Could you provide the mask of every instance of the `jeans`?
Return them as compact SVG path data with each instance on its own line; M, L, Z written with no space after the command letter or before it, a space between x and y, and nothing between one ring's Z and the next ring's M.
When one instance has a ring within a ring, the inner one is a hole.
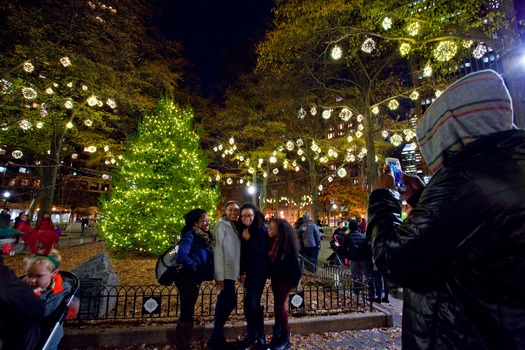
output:
M215 308L215 312L214 327L211 336L212 339L220 340L224 339L224 334L223 332L225 324L236 305L237 301L235 290L235 280L224 279L224 288L218 295L216 304Z
M361 277L359 273L359 268L361 268L363 274L368 281L369 291L369 295L372 300L375 296L375 290L373 276L373 271L372 262L368 260L364 260L362 261L351 261L351 268L353 279L356 282L360 281Z
M175 284L179 292L180 302L180 316L179 321L183 323L192 323L194 315L194 307L198 297L200 283L194 280L194 279L189 271L183 268L177 275L175 280Z
M306 270L314 274L316 273L317 264L318 260L318 257L320 249L319 247L305 247L304 250L304 254L310 263L307 263L305 267Z
M263 309L261 305L261 299L266 282L266 278L259 276L251 276L248 273L244 285L246 293L244 304L245 315L247 323L248 336L255 336L260 337L264 336L264 316Z
M292 288L289 283L285 280L276 280L272 279L271 284L272 291L274 295L274 304L275 322L275 326L279 327L283 331L288 331L288 321L287 302L288 296Z

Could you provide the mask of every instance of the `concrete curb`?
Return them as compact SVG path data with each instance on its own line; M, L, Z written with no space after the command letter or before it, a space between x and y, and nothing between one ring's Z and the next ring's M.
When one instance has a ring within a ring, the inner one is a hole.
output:
M99 346L116 347L121 347L145 344L149 345L173 343L175 336L175 324L167 325L149 326L141 327L137 326L122 328L108 328L102 329L96 328L83 330L65 329L65 335L61 345L62 349L80 349ZM306 334L368 329L380 327L391 327L393 323L392 314L386 309L378 307L374 312L328 316L322 316L298 318L289 320L291 333L300 334ZM225 330L226 337L229 341L245 334L245 322L227 323ZM209 339L214 324L198 325L194 329L194 337L196 341ZM273 320L269 320L264 322L266 334L272 334Z

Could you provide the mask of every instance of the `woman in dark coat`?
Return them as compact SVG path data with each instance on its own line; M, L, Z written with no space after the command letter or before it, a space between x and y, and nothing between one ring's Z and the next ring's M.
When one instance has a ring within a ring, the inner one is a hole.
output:
M176 331L176 346L177 350L185 350L190 349L193 341L192 337L194 322L194 307L198 297L199 288L202 281L213 280L214 271L213 268L213 257L212 248L214 245L213 237L209 231L210 225L210 221L208 215L204 209L193 209L184 216L185 222L185 227L183 228L176 260L177 264L182 264L182 268L175 278L175 284L178 289L180 298L180 316Z
M244 286L246 293L244 308L247 325L247 334L237 345L242 348L245 348L255 344L257 349L266 349L266 344L264 330L264 311L261 305L261 299L266 282L269 276L268 240L269 241L267 229L264 225L264 217L254 204L246 203L240 207L242 225L241 254L241 281L244 281Z
M280 219L272 219L268 230L270 241L268 254L270 262L271 280L271 285L274 296L274 303L275 323L273 331L273 337L269 347L272 350L284 350L291 347L289 335L288 318L286 303L291 289L297 286L301 278L302 274L298 259L298 243L296 235L293 228L287 221Z

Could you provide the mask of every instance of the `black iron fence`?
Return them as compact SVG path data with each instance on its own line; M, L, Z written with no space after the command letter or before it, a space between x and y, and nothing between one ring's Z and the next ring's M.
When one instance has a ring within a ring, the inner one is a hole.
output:
M180 303L177 287L172 286L167 287L159 285L139 286L101 286L101 280L83 280L81 284L81 289L77 295L81 306L76 320L175 319L179 317ZM315 272L309 272L312 268L309 261L303 258L301 261L305 271L301 283L297 289L292 290L289 300L288 309L291 314L309 314L351 312L361 312L373 308L369 295L367 282L361 279L353 281L350 269L336 267L325 264L316 265ZM218 292L213 282L205 282L201 284L199 296L195 308L195 316L202 319L211 318L214 313L214 307ZM266 317L273 317L273 294L269 283L266 284L262 299ZM243 315L244 286L240 285L236 288L237 300L237 305L231 314L236 315Z

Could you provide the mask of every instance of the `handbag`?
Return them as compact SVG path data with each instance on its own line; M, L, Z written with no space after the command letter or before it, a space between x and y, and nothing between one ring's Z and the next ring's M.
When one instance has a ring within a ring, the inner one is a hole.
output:
M156 277L157 281L162 285L167 286L173 284L178 273L182 268L182 264L176 263L176 260L179 247L178 243L171 247L162 254L157 261L155 269Z

